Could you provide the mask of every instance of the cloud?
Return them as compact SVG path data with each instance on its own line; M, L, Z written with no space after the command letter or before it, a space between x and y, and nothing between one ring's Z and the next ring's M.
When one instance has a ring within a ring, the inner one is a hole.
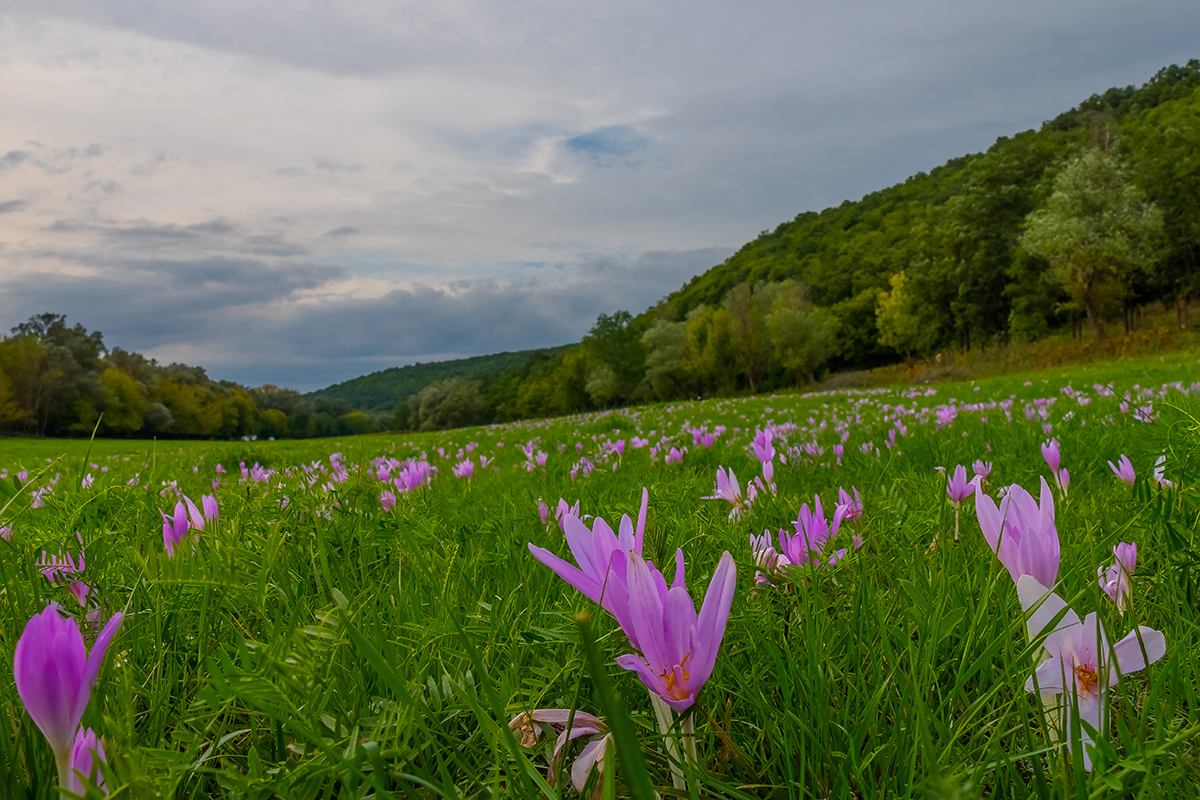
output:
M267 382L310 390L388 366L499 351L528 349L576 341L589 330L598 315L623 309L638 313L703 270L729 257L729 249L708 248L681 252L655 251L628 258L606 257L547 276L501 281L473 279L393 290L374 298L356 299L340 295L298 303L288 301L347 277L345 268L321 264L274 263L250 259L210 258L196 261L151 259L113 263L101 261L80 262L92 272L84 277L30 273L0 282L0 319L20 321L28 308L51 309L104 334L108 342L168 360L200 359L211 375L256 385Z
M0 202L0 214L12 212L20 210L26 206L25 201L21 200L13 200L9 201Z
M0 172L6 171L21 164L29 158L29 154L24 151L13 150L6 153L0 157Z

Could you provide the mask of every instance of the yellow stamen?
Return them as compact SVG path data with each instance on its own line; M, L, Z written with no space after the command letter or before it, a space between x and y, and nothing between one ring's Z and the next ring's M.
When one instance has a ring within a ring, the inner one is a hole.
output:
M1098 675L1096 670L1089 666L1085 665L1077 665L1074 669L1079 685L1080 692L1087 693L1093 691L1098 681Z

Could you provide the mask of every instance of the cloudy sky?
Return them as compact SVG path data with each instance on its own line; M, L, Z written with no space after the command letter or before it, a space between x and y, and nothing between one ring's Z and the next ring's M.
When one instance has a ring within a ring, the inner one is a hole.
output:
M1175 0L727 2L520 0L323 1L317 0L3 0L0 14L0 331L45 310L104 332L106 342L165 360L204 365L214 377L311 389L394 365L576 341L603 311L641 311L778 222L873 191L1032 126L1113 85L1141 84L1162 66L1200 56L1200 2Z

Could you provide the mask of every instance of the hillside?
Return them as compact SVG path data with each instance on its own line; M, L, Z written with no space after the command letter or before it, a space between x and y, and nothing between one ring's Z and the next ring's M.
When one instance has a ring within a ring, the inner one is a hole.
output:
M482 381L526 365L533 361L553 357L569 349L575 345L566 345L559 347L500 353L441 362L419 363L402 367L393 367L308 393L304 397L310 401L345 401L352 409L366 411L391 411L396 404L436 381L460 378L472 381Z

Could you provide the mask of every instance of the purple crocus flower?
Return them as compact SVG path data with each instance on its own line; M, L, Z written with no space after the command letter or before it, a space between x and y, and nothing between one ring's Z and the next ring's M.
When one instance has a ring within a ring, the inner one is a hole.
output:
M979 483L979 479L975 478L970 481L967 480L965 466L957 465L951 475L947 475L947 493L952 503L956 506L972 494Z
M862 501L857 488L852 486L853 498L843 489L839 486L839 494L838 501L835 507L835 516L839 511L842 518L848 522L853 522L861 517L864 509Z
M453 467L452 471L455 477L468 480L472 477L474 469L474 464L472 460L466 459Z
M1107 568L1102 567L1097 570L1099 584L1109 598L1115 602L1120 612L1124 613L1131 590L1130 578L1135 572L1137 560L1137 543L1127 543L1121 542L1113 548L1115 562Z
M642 655L628 654L615 659L620 667L635 672L645 686L679 714L692 706L698 693L711 675L730 613L736 582L736 565L728 551L724 552L712 577L699 614L685 584L682 551L677 554L677 569L669 590L661 575L637 554L630 554L628 569L629 606L632 624Z
M86 778L107 795L107 790L95 760L107 763L102 743L91 728L85 730L81 728L76 735L71 751L69 767L70 772L66 788L77 795L83 795L85 791L83 779Z
M381 506L384 511L389 513L393 511L397 503L397 499L394 493L388 490L383 490L380 495L380 500Z
M981 460L976 460L973 464L973 471L976 477L982 482L987 481L993 468L992 462L984 462Z
M54 753L59 772L60 786L66 787L76 733L111 640L119 628L123 615L119 612L110 619L96 639L90 654L86 650L82 635L75 621L63 617L57 604L51 603L44 611L33 616L27 624L15 648L13 669L14 681L26 710L46 738Z
M1034 641L1047 630L1057 616L1060 622L1046 636L1043 646L1049 657L1037 667L1035 675L1027 681L1026 690L1064 695L1061 710L1068 749L1078 744L1071 734L1070 714L1077 708L1081 720L1097 731L1102 731L1106 708L1106 692L1118 683L1120 677L1142 669L1162 658L1166 653L1165 636L1160 632L1144 626L1130 633L1110 648L1105 632L1095 613L1090 613L1082 621L1063 599L1029 576L1022 576L1017 586L1023 607L1038 606L1027 621L1029 637ZM1085 726L1080 726L1084 768L1091 771L1092 763L1088 748L1094 739Z
M1052 473L1057 474L1060 468L1061 457L1059 444L1056 439L1051 439L1041 446L1043 456Z
M715 490L714 496L706 496L702 499L727 500L732 506L728 519L739 519L748 512L756 493L751 483L747 496L743 496L740 486L732 468L727 470L718 466Z
M619 536L601 517L595 517L591 530L574 514L565 514L561 521L566 540L578 566L573 565L543 548L528 544L531 553L569 584L613 615L637 648L635 633L630 623L627 586L627 559L630 554L641 556L648 498L648 491L643 489L642 502L636 527L626 514L619 523Z
M1113 472L1117 477L1131 486L1135 484L1136 474L1130 461L1126 455L1122 454L1119 458L1117 466L1110 461L1107 462Z
M1009 487L998 508L992 499L980 490L976 489L976 513L982 531L988 544L1016 583L1022 575L1030 575L1048 589L1056 582L1060 559L1060 543L1055 525L1053 496L1046 480L1041 478L1041 507L1027 491L1015 484Z
M189 526L187 511L183 502L179 501L175 505L173 516L169 516L165 513L161 512L163 520L163 540L168 556L173 557L175 553L175 549L187 534Z
M1070 476L1068 470L1065 468L1061 468L1056 474L1056 480L1064 496L1068 493L1070 481Z

